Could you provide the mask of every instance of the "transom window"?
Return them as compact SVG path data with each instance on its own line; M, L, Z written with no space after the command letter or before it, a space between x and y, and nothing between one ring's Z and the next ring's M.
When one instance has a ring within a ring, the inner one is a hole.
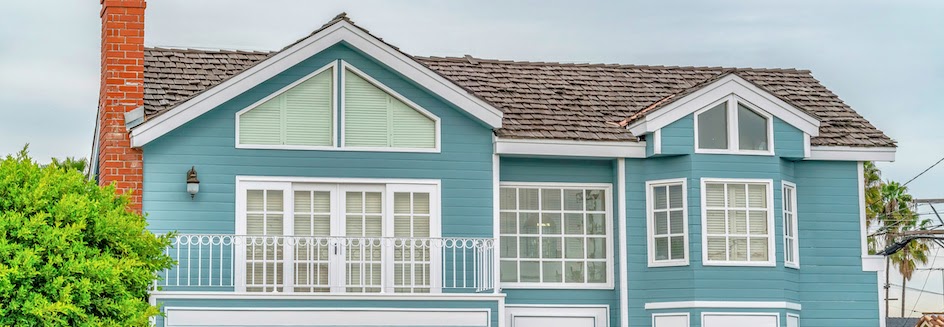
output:
M609 186L599 185L565 185L524 183L520 184L502 184L500 194L500 273L503 287L545 287L549 288L590 287L606 288L612 286L612 266Z
M649 231L649 266L665 266L688 265L687 213L685 196L686 192L685 187L686 183L684 179L655 181L648 182L647 200L648 214L647 226Z
M703 179L702 184L704 239L704 259L706 265L773 265L774 252L772 215L771 181L763 180L719 180Z
M788 182L783 182L782 194L783 206L784 234L784 256L785 266L795 268L799 268L799 263L798 232L796 202L796 186Z
M237 113L237 148L314 149L396 151L413 151L424 152L437 151L439 147L439 118L355 68L341 61L330 64L280 90Z
M772 154L773 139L772 132L772 117L762 111L752 108L750 104L736 96L731 95L707 108L695 113L696 145L696 151L703 153L728 153L732 152L754 154Z

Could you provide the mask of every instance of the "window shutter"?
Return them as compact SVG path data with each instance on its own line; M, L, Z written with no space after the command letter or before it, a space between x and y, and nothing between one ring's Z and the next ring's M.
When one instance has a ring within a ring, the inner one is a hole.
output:
M358 147L388 147L389 122L387 114L388 97L384 92L356 74L347 71L345 75L344 114L345 146Z
M390 101L393 117L393 135L392 146L402 148L435 148L435 122L419 112L408 106L396 98L390 97Z
M328 69L284 93L285 131L285 144L290 145L317 146L329 146L333 144L333 95L334 91L332 85L333 75L333 69Z
M436 148L435 121L352 72L346 71L345 75L344 116L345 146L354 147L387 147L410 148Z
M315 146L329 146L333 144L333 95L334 91L333 82L333 69L328 69L295 86L273 98L239 115L239 144L248 145L292 145Z
M265 145L277 145L281 144L281 117L280 98L276 97L240 115L239 120L239 144Z

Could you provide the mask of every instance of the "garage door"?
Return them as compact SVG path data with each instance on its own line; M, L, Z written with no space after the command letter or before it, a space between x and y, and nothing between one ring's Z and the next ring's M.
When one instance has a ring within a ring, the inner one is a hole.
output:
M779 327L779 314L775 313L760 313L756 314L734 313L704 313L702 321L703 327Z
M608 307L520 307L508 306L506 309L506 320L508 327L608 327Z
M451 326L474 327L489 327L490 310L486 309L346 309L332 308L328 309L306 308L302 309L276 308L270 309L248 308L228 308L224 309L212 308L175 308L167 307L166 312L165 327L222 326L256 327L279 326L424 326L442 326L445 320Z

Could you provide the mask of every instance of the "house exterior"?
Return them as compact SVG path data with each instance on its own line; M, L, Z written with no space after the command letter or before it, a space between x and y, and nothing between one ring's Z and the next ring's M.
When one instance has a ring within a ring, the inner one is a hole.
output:
M102 0L102 85L93 155L98 181L131 192L134 209L146 213L152 232L179 234L167 252L179 265L163 273L150 298L165 314L155 319L156 326L705 326L884 326L879 301L880 259L866 254L861 162L894 160L895 143L813 78L808 70L544 63L410 56L358 26L342 14L302 39L274 53L144 47L144 0Z

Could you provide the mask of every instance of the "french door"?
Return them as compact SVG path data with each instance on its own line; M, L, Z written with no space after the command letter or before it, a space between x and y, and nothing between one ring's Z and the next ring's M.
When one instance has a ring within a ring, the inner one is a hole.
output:
M403 293L438 292L441 286L441 257L439 203L438 186L431 184L340 184L273 182L239 182L237 193L237 233L241 242L237 242L235 273L237 291L256 292L334 292L369 293L394 292Z

